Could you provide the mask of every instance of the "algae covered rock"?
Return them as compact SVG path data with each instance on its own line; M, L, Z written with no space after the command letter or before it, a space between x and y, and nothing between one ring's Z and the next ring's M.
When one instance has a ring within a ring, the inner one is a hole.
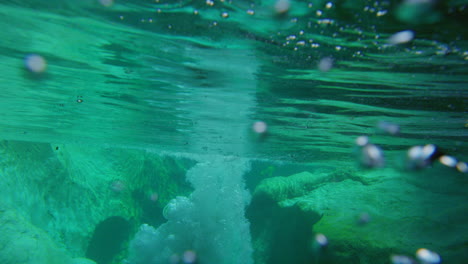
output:
M251 223L252 240L255 249L254 254L255 263L261 264L262 263L276 264L285 263L307 263L313 258L312 253L309 248L309 243L312 236L312 226L322 217L316 212L302 209L296 205L286 206L281 205L280 202L298 196L306 195L308 189L320 183L320 178L314 179L313 175L307 172L303 172L292 177L277 177L265 179L258 185L254 192L251 204L247 211L247 216Z
M253 240L262 253L274 254L277 242L273 243L267 240L275 238L289 239L293 244L294 238L284 234L295 232L302 242L294 242L294 246L283 252L287 257L280 261L276 259L257 259L261 263L278 263L293 259L295 263L320 263L324 261L328 263L387 263L392 254L414 255L418 248L428 248L440 254L443 259L453 263L462 263L468 256L468 229L467 225L468 199L460 186L461 179L437 168L423 174L405 173L391 169L364 171L317 173L304 172L285 177L276 177L263 180L255 190L249 217L253 224ZM316 250L315 234L324 234L328 242L326 253ZM308 223L306 215L315 215L319 218L309 217ZM302 229L302 233L292 226ZM449 176L440 177L442 173ZM304 255L298 259L298 254Z
M5 264L75 264L74 260L62 249L55 244L44 231L34 226L13 210L4 207L0 205L0 263Z
M0 204L7 206L23 217L25 223L46 232L53 242L64 246L65 250L73 257L83 257L92 248L96 248L92 242L96 228L107 219L119 216L129 222L129 232L144 221L156 225L163 222L162 209L168 201L178 195L185 195L192 188L185 181L185 171L194 163L183 159L176 159L143 150L111 148L104 146L69 145L12 141L0 141L0 165L3 170L0 180L0 188L3 192L0 196ZM0 232L0 239L7 242L15 237L7 236ZM116 262L124 253L120 252L119 256L115 256Z

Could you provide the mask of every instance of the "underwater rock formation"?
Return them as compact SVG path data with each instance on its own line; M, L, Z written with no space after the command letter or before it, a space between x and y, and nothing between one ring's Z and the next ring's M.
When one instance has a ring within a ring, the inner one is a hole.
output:
M51 240L47 233L31 224L15 211L0 204L0 263L5 264L93 264L93 261L85 259L73 259L61 248Z
M255 190L248 218L252 221L252 230L254 245L264 252L255 256L268 255L275 251L279 242L287 245L288 241L272 242L272 238L289 239L289 243L298 239L302 243L293 243L297 254L303 254L301 258L293 263L318 263L326 258L327 263L387 263L391 254L404 254L413 255L418 248L429 248L438 252L446 263L461 263L468 258L466 247L466 238L467 198L459 184L460 178L442 171L445 168L437 168L424 174L398 173L390 169L372 171L319 173L315 174L305 172L285 177L276 177L263 180ZM317 249L313 233L325 235L329 243L325 250ZM302 232L296 231L294 235L288 238L288 233L299 221ZM256 259L257 263L282 263L274 259ZM260 213L257 208L271 208ZM451 176L440 178L441 173ZM270 214L264 215L269 210Z
M142 150L130 150L114 149L97 146L86 146L24 142L14 141L0 141L0 165L3 171L0 181L1 196L0 203L14 209L16 214L21 216L25 224L47 233L53 243L64 245L67 254L74 257L83 256L92 248L93 233L100 223L112 217L119 217L129 221L130 229L135 229L141 222L151 220L151 224L163 223L162 210L166 203L177 195L187 194L190 187L183 177L186 170L193 162L162 156ZM7 239L7 230L0 230L0 237Z

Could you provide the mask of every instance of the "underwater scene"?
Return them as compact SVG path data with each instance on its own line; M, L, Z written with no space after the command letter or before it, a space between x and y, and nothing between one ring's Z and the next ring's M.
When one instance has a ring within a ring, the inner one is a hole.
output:
M0 0L0 264L439 264L468 264L468 0Z

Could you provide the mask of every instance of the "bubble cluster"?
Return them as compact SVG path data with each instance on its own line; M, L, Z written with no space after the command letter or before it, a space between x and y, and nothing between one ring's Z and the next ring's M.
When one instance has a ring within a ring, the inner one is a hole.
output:
M400 129L399 125L390 122L384 121L379 121L377 127L379 131L390 135L397 135L400 133Z
M406 152L405 164L405 168L411 170L421 170L432 166L437 161L441 164L448 167L457 169L459 172L466 173L468 172L468 165L466 162L460 161L457 158L447 154L434 144L428 144L424 145L418 145L410 147ZM356 138L355 143L358 148L358 159L361 165L365 167L372 168L383 167L385 162L384 158L383 151L380 147L374 144L371 144L368 136L360 136ZM377 125L378 132L382 132L387 135L396 136L400 134L400 125L385 121L380 121Z
M435 160L441 156L440 152L437 147L433 144L429 144L422 146L414 146L409 149L407 153L407 167L410 169L420 169L425 168L431 165Z
M358 157L360 164L365 167L372 168L384 167L385 161L383 151L381 148L374 144L371 144L367 136L361 136L356 139L356 143L359 148L359 152Z

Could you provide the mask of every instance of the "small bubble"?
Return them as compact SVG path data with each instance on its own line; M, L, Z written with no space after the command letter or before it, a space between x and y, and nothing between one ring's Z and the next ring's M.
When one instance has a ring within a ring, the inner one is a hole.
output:
M383 167L384 165L384 157L382 149L377 146L373 144L366 144L361 150L360 157L360 164L366 167L371 168Z
M368 144L369 142L369 138L366 136L359 136L356 140L356 145L362 147Z
M432 144L427 144L429 145L421 146L414 146L409 149L407 153L407 158L408 168L413 169L421 169L426 167L432 164L434 155L436 154L437 150L436 146Z
M392 264L414 264L415 262L409 257L402 255L392 255L390 258Z
M388 43L393 45L406 43L411 41L414 37L414 32L410 30L407 30L403 31L396 33L389 37L388 42Z
M251 9L250 9L245 12L249 15L254 15L255 13L255 11Z
M332 69L334 61L333 58L329 57L325 57L320 60L318 64L318 69L322 72L327 72Z
M229 13L227 12L222 12L221 15L222 18L228 18L229 17Z
M463 173L468 173L468 164L465 162L460 161L460 163L459 161L456 165L456 167L458 170L459 171Z
M122 192L126 189L126 185L123 181L119 180L116 180L111 183L111 190L117 193L121 193Z
M299 46L305 46L305 41L300 41L296 42L296 45Z
M158 202L157 201L159 197L158 193L156 192L151 192L149 195L149 197L150 201L154 202Z
M47 67L47 63L45 59L40 55L34 54L29 54L31 55L27 55L25 59L25 64L26 68L32 72L37 73L41 73L45 71Z
M444 155L440 157L439 160L443 165L450 167L456 167L457 163L457 161L454 157L446 155Z
M327 2L325 6L328 10L329 9L333 7L333 3L329 2L328 3Z
M377 127L380 131L391 135L398 135L400 132L400 127L396 124L390 122L384 121L379 121Z
M102 6L109 7L113 5L114 1L112 0L99 0L99 2Z
M288 12L290 8L291 3L290 0L277 0L275 3L274 8L276 13L279 14L284 14Z
M191 250L184 251L182 259L184 263L188 264L193 263L195 263L197 258L195 251Z
M254 122L254 123L252 127L254 132L259 134L263 134L263 133L267 132L267 124L265 122L261 121L258 121Z
M206 0L206 5L211 6L215 5L214 4L214 1L212 0Z
M170 264L176 264L180 263L180 259L179 255L175 254L174 254L170 256L169 261Z
M310 48L316 48L320 47L320 44L316 43L312 43L310 46L312 47Z
M317 235L316 233L315 239L316 243L322 247L324 247L328 245L328 240L326 236L324 234L318 233Z
M366 212L364 212L360 214L358 218L358 224L362 225L366 225L367 224L370 222L370 215Z
M378 11L376 14L377 17L383 16L387 14L387 10L380 10L382 11Z
M421 248L417 250L416 255L419 260L424 264L437 264L441 262L441 260L440 256L436 253L424 248Z

